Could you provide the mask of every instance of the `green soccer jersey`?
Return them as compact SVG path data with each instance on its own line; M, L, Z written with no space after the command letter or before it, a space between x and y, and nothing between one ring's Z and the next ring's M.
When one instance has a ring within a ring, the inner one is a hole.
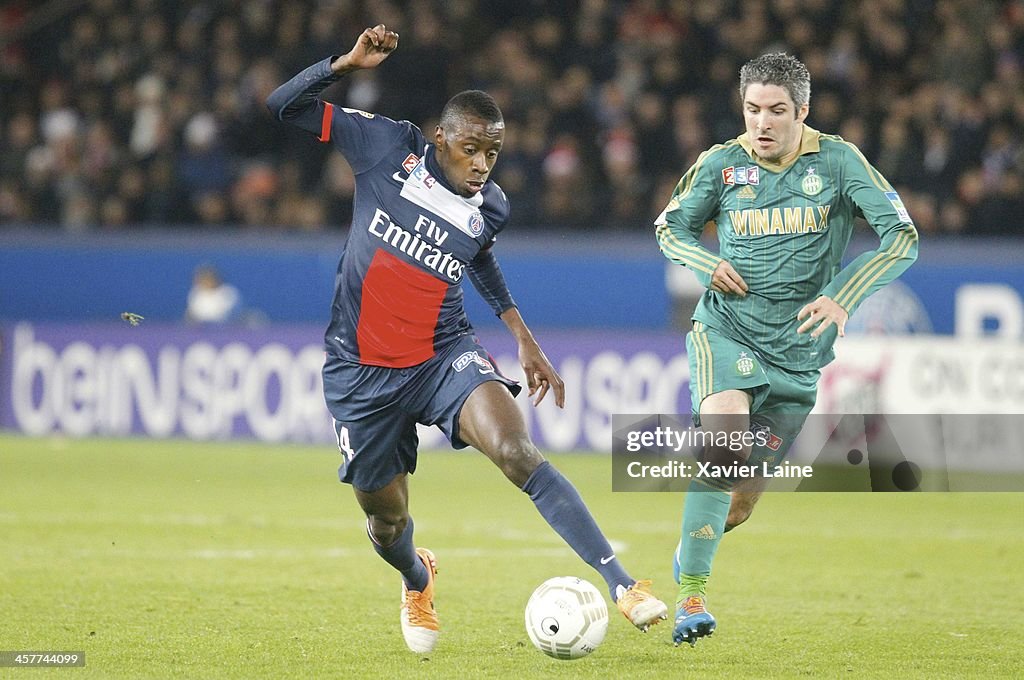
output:
M852 314L866 297L899 276L917 258L917 231L897 193L856 147L837 136L823 134L804 125L798 158L786 168L758 160L744 135L703 152L679 182L664 212L655 222L660 249L668 259L691 269L706 287L719 261L727 260L750 287L745 297L706 290L693 318L756 349L764 359L790 370L817 370L832 360L836 326L814 340L808 333L797 334L799 309L824 294ZM880 248L857 256L846 268L840 266L858 215L865 218L881 239ZM720 248L717 254L702 246L699 238L708 220L716 223Z

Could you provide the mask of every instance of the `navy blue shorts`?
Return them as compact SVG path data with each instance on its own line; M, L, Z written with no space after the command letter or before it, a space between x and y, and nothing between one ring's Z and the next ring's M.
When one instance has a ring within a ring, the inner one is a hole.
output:
M339 447L343 460L338 472L340 480L362 491L373 492L388 484L397 474L414 472L416 467L418 438L415 424L437 425L457 449L468 446L458 437L458 416L465 401L476 386L492 380L502 382L515 397L522 389L518 383L500 374L494 361L474 336L465 335L424 363L406 368L388 368L354 363L328 354L323 371L324 392L328 408L334 418Z

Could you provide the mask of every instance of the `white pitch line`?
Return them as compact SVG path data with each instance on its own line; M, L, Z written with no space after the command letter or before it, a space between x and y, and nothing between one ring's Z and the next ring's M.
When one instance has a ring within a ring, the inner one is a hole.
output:
M187 557L205 560L233 560L323 558L333 559L367 555L372 552L368 546L364 548L334 548L309 550L293 549L267 549L261 548L239 549L206 549L186 552ZM480 558L496 556L564 557L574 555L570 548L464 548L445 548L437 552L447 557L466 558Z
M365 529L365 518L345 515L334 517L297 519L284 517L271 519L263 515L240 516L173 513L154 514L8 512L0 512L0 525L65 525L69 527L94 526L183 526L190 527L223 526L257 527L263 529L286 528L312 528L337 530ZM852 523L841 526L811 528L797 527L764 521L751 521L736 531L746 534L787 537L792 536L832 539L878 539L877 535L871 527L860 527ZM888 540L947 540L951 541L1006 540L1006 530L1001 528L971 527L951 527L940 533L919 534L918 525L910 525L901 533L898 527L892 527ZM506 528L495 528L489 524L479 522L459 523L459 528L470 533L475 532L508 541L562 546L561 538L552 531L538 533ZM663 536L674 543L678 536L678 525L674 522L653 522L632 527L630 533ZM608 539L615 552L626 552L629 546L627 542ZM416 523L421 536L428 533L433 523Z
M32 513L0 513L0 524L40 524L76 526L85 525L101 525L120 526L131 525L154 526L192 526L196 527L237 525L263 528L286 527L341 529L365 526L365 518L358 517L310 518L297 520L293 518L270 518L260 515L240 516L172 513L165 514L97 513L76 514L66 513Z
M15 549L13 554L9 555L12 559L31 559L46 556L50 559L98 559L180 561L189 559L208 561L300 560L321 559L340 559L372 555L371 547L296 548L247 547L241 548L205 548L178 550L150 550L119 547L101 548L79 548L51 549L38 546ZM557 558L574 557L575 553L566 545L560 546L470 547L472 546L443 548L438 552L447 557L470 559L495 558L511 559L524 557L533 558ZM619 555L626 550L624 544L618 544L612 547Z
M44 513L0 513L0 524L41 524L74 526L89 525L123 526L127 525L204 527L211 526L238 526L268 528L316 528L341 530L356 527L363 529L365 525L365 518L350 517L295 519L271 519L263 515L239 516L171 513L163 514L136 514L90 513L86 514ZM539 533L503 527L496 529L491 525L481 523L459 524L460 529L471 532L475 531L492 537L511 542L563 546L562 539L553 531ZM628 551L628 542L609 539L610 544L615 552L622 553ZM430 523L425 522L416 524L421 533L429 532Z

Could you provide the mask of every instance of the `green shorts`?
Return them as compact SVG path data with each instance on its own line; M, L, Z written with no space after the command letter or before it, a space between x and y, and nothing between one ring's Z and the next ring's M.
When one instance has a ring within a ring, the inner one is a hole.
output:
M695 321L686 341L690 371L690 390L694 424L700 425L699 410L702 400L712 394L732 389L743 390L752 395L751 414L751 428L768 428L771 434L767 447L755 446L751 454L750 463L768 462L772 464L782 460L815 404L820 370L792 371L767 362L753 349Z

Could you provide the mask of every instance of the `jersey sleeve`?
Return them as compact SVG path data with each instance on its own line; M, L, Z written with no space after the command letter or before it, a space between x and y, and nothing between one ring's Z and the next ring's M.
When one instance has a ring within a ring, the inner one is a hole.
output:
M822 294L831 298L851 315L867 297L898 277L918 258L918 234L914 224L899 196L880 173L870 165L857 148L847 142L838 142L847 146L842 185L844 194L853 202L880 238L879 249L861 254L840 271L824 289Z
M678 183L668 204L660 216L655 220L656 236L660 248L665 257L671 261L691 269L705 287L710 287L711 277L722 258L702 245L700 239L705 224L716 216L719 210L719 193L707 161L712 152L710 150L703 153Z
M397 122L386 117L325 102L320 96L323 91L341 78L331 70L331 64L336 57L332 56L305 69L277 88L267 99L267 105L273 115L282 121L290 123L317 136L319 141L334 144L345 157L356 175L373 167L399 142L412 133L412 125L406 122Z
M475 288L498 316L516 305L511 295L497 260L491 249L492 243L480 251L474 259L468 264L468 275Z

